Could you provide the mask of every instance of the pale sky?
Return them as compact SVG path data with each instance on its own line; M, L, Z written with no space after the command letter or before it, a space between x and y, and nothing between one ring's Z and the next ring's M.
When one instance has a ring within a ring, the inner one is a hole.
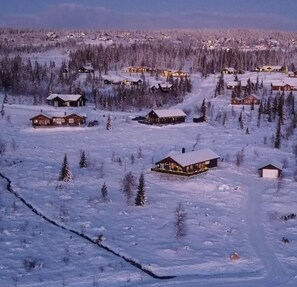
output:
M65 0L0 0L0 27L32 28L99 29L155 29L198 28L233 28L266 29L293 31L297 31L297 0L178 0Z

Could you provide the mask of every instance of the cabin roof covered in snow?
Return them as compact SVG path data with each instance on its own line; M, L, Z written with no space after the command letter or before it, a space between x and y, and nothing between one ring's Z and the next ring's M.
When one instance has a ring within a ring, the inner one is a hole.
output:
M183 167L213 159L220 158L216 153L209 149L201 149L203 150L198 150L171 156L169 157L172 159L176 162Z
M176 116L179 117L186 116L186 114L180 109L166 109L162 110L153 110L153 111L157 116L161 118L168 117L172 117Z
M79 94L51 94L45 99L50 100L52 100L57 97L58 97L64 101L76 101L81 97L83 96Z
M53 111L51 112L46 112L48 113L40 112L40 113L33 116L29 119L31 120L39 116L43 116L50 119L53 118L62 118L71 116L75 115L81 117L87 117L87 114L85 113L69 113L61 111Z
M280 170L284 169L283 168L283 164L281 162L275 161L270 161L272 162L267 162L267 163L263 165L259 168L257 169L259 170L263 169L268 166L272 166Z

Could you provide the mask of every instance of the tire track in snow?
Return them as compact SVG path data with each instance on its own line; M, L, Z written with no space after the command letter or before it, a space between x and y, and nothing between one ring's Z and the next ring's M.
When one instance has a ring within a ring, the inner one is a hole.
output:
M267 241L262 220L262 200L263 186L260 182L258 184L250 186L247 191L247 200L245 208L247 230L251 245L262 262L264 266L267 271L267 278L271 283L276 284L283 284L291 279L290 278L281 263L278 259L272 247L268 241Z
M145 273L150 276L156 279L171 279L177 277L175 276L160 276L156 274L150 270L144 267L139 263L132 259L118 253L112 249L84 234L72 229L70 229L58 223L44 215L43 213L36 209L33 205L28 202L20 195L15 191L13 189L11 185L11 180L5 176L1 173L0 172L0 177L4 179L7 183L6 189L11 193L17 198L34 213L49 223L65 231L67 231L80 237L97 246L122 259L134 267Z

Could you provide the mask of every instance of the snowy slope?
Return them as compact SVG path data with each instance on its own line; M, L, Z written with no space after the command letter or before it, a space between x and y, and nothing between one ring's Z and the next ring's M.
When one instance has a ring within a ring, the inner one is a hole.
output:
M160 127L143 125L131 120L136 114L112 112L112 130L106 130L107 111L94 110L92 106L77 108L78 113L87 113L89 119L98 119L100 125L92 128L80 127L37 129L31 127L29 119L40 111L49 112L57 110L47 106L5 105L5 115L0 121L1 138L6 144L7 152L1 159L1 173L11 180L13 190L41 214L64 228L60 228L41 218L6 190L6 181L1 179L0 207L1 229L1 245L0 274L1 286L53 286L128 286L296 286L297 265L296 250L296 220L285 222L278 219L282 215L296 212L296 183L293 179L293 172L296 164L292 151L292 141L285 142L280 150L273 149L269 139L275 134L275 123L262 122L260 128L257 127L257 111L244 110L245 124L251 130L249 135L238 127L238 117L243 107L235 107L236 116L232 116L228 93L223 96L212 98L217 76L202 79L199 75L192 75L193 92L180 104L175 107L193 111L185 123ZM181 152L183 147L187 150L209 148L224 159L217 168L191 178L163 175L149 171L152 165L172 151ZM148 202L146 207L127 206L124 194L120 191L121 181L129 170L137 177L144 172ZM257 169L262 163L273 159L279 161L287 160L287 167L284 171L285 176L282 188L276 193L277 181L259 178ZM177 276L166 280L154 279L126 261L76 234L83 234L94 241L102 233L106 239L101 243L116 253L138 262L146 269L159 276ZM174 210L180 201L187 213L187 235L177 242L174 233ZM191 119L204 98L213 102L213 120L208 123L193 123ZM58 182L63 157L66 152L74 178L69 184ZM81 149L86 152L90 165L87 169L79 168L79 157ZM100 189L105 181L108 188L110 202L104 203L100 201ZM244 148L245 160L241 166L236 166L236 153ZM265 85L269 86L270 81L283 76L279 74L264 74ZM228 119L225 128L219 115L227 111ZM231 261L229 257L235 250L240 256L239 261ZM25 268L25 262L37 261L37 268ZM290 244L284 244L281 240L283 236L290 238ZM244 77L257 77L252 73L246 73ZM132 153L135 157L135 163L130 162ZM233 76L226 76L225 81L232 80ZM263 140L266 135L268 141L265 145ZM13 149L13 140L18 145ZM138 159L140 147L142 155Z

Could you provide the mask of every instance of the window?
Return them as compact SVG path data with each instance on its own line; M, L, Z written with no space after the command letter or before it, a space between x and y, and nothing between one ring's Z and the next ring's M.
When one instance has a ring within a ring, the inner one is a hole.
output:
M74 119L73 118L69 118L69 124L73 124L74 123Z

